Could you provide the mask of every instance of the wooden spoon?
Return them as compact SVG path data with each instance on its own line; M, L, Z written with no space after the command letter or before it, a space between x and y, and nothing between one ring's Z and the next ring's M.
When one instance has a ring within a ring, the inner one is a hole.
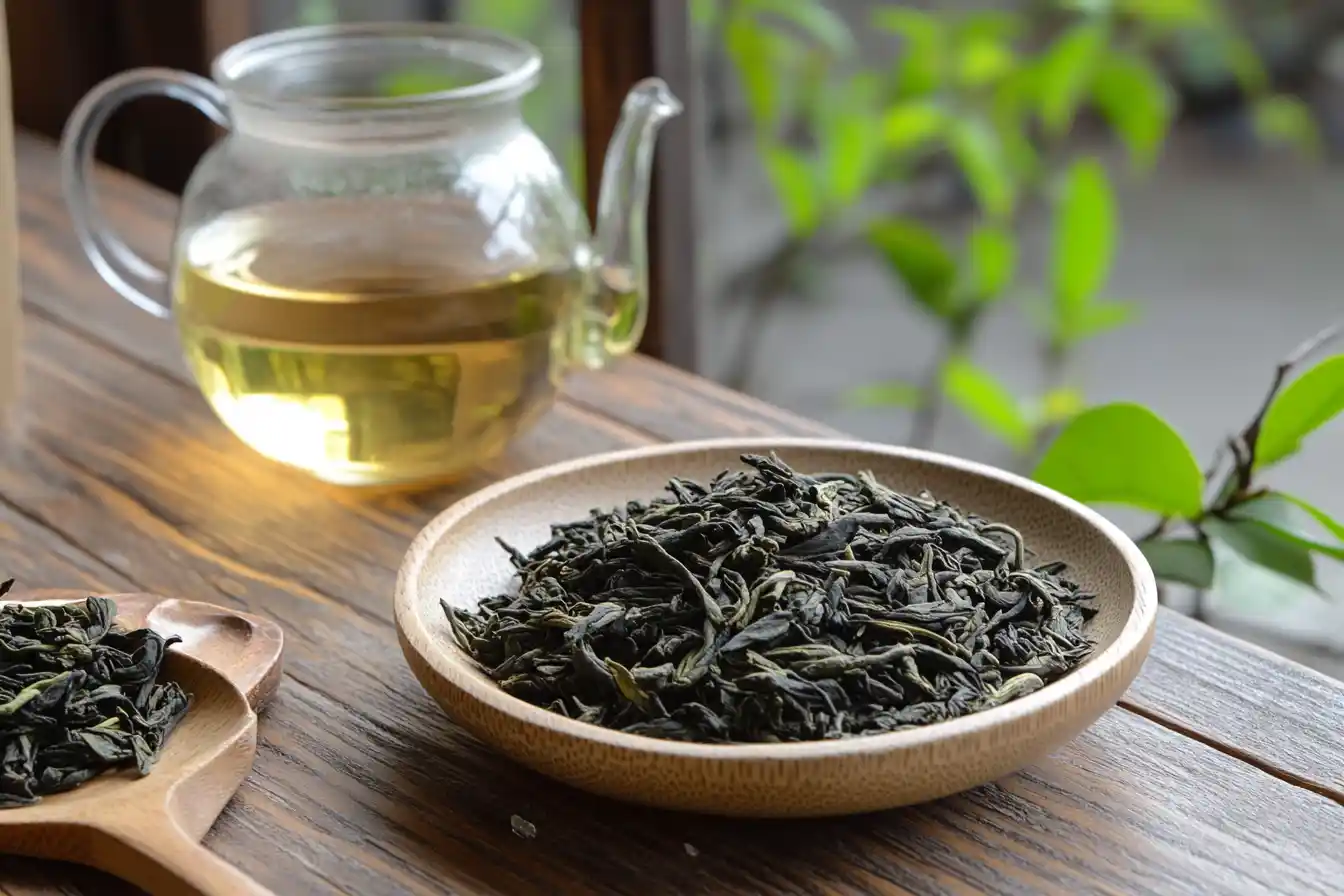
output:
M45 797L33 806L0 810L0 852L74 862L99 868L159 896L267 896L271 893L199 843L250 770L256 752L257 707L272 694L279 680L283 634L274 622L212 605L143 594L115 594L119 623L129 628L148 626L162 634L182 636L184 642L168 652L164 676L179 683L192 697L191 708L170 736L150 776L139 778L133 773L104 773L70 792ZM83 593L43 591L26 594L47 604L85 598Z

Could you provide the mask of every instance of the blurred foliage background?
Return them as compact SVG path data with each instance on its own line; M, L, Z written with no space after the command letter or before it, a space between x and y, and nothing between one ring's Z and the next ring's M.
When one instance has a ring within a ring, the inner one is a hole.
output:
M1344 78L1344 3L1304 0L1020 0L1010 3L861 0L688 0L701 90L692 100L703 142L700 179L709 210L696 237L702 267L718 268L697 300L704 331L720 348L700 372L787 404L802 405L788 389L761 380L784 369L811 371L801 381L843 382L824 401L886 422L863 434L990 459L1119 515L1182 608L1202 616L1254 605L1259 625L1296 606L1314 620L1344 551L1344 531L1313 492L1288 487L1312 480L1280 473L1344 407L1344 357L1330 352L1337 330L1265 335L1265 361L1219 406L1242 409L1191 438L1186 423L1124 396L1125 369L1107 378L1111 400L1093 401L1078 367L1101 343L1120 341L1135 363L1144 364L1143 316L1165 297L1116 292L1113 275L1126 232L1121 194L1155 176L1178 127L1199 128L1223 154L1287 156L1297 168L1323 168L1335 154L1341 129L1310 88ZM538 44L547 63L542 84L525 102L524 116L565 162L576 183L582 175L574 4L541 0L294 0L262 4L273 26L364 19L450 19L505 31ZM864 383L845 373L873 367L805 335L822 323L832 332L862 331L869 360L883 326L893 326L887 377ZM1226 378L1209 358L1243 350L1210 338L1209 352L1192 347L1170 389L1191 401ZM885 273L861 298L836 290L834 273L868 266ZM739 176L744 146L768 192L764 214ZM1336 623L1313 626L1344 651L1344 613L1333 610ZM900 311L887 325L871 315L872 290ZM783 342L776 323L789 313L805 342ZM799 306L818 324L798 324ZM1320 661L1338 674L1344 662Z

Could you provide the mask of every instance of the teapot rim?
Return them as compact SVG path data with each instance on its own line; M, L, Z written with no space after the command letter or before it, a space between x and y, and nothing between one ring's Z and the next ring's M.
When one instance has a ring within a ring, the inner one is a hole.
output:
M250 37L222 51L211 65L211 78L234 101L275 111L366 115L381 110L403 111L435 105L474 106L514 99L528 92L538 82L542 66L541 52L531 43L492 29L452 22L358 22L293 27ZM292 99L247 85L250 76L278 67L302 52L368 54L376 47L384 53L397 42L419 49L422 55L438 55L467 62L494 73L470 84L410 94L378 96L306 96Z

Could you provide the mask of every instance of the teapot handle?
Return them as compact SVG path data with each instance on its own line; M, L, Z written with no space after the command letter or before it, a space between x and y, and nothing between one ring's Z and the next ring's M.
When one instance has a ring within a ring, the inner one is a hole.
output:
M90 186L97 136L112 113L125 102L147 96L166 96L190 104L220 126L229 127L230 121L224 93L214 82L194 74L163 68L138 68L112 76L91 89L75 107L63 131L60 150L60 166L65 197L80 244L100 276L134 305L163 319L171 315L170 306L166 293L167 273L139 256L109 228Z

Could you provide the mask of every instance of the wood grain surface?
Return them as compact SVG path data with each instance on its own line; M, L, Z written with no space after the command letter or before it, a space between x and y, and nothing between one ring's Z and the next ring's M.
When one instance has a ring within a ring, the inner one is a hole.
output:
M825 428L647 360L631 359L609 374L575 378L561 403L499 460L456 485L418 493L361 493L323 485L260 458L224 430L186 378L170 328L117 300L79 254L60 203L50 146L25 137L20 152L29 431L24 443L0 461L0 569L28 586L150 591L229 605L273 618L287 630L286 677L262 721L255 770L206 839L212 849L279 894L553 893L1181 892L1336 892L1344 874L1344 687L1171 614L1163 614L1153 656L1123 705L1049 760L994 785L915 809L829 822L744 823L630 808L554 785L494 755L449 722L416 683L401 658L390 622L394 573L411 536L439 509L484 483L555 460L667 439L740 433L824 434ZM173 207L164 196L113 175L103 189L104 207L133 245L164 257ZM0 857L0 894L116 894L134 891L85 870ZM535 840L512 833L513 814L537 825Z

